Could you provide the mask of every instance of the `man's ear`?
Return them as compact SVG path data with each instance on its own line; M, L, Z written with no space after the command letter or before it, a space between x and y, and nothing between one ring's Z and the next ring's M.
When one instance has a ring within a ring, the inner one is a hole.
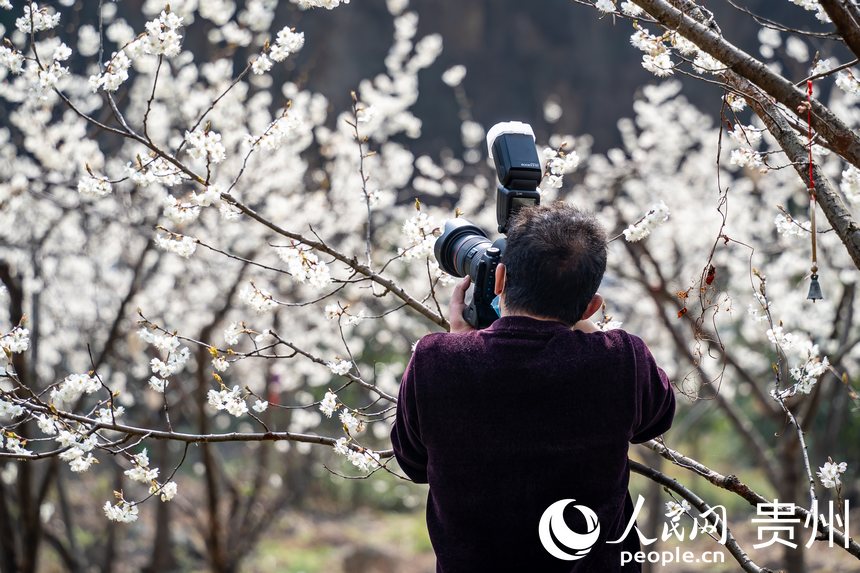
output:
M494 294L499 295L502 293L505 287L506 269L504 264L501 263L497 265L495 273Z
M602 307L604 303L604 299L599 293L595 293L589 303L586 309L581 318L582 321L588 319L598 311Z

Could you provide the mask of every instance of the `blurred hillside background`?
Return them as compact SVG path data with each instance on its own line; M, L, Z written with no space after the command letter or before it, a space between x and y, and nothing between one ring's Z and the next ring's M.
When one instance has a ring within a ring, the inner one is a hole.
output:
M633 101L642 86L659 81L641 67L641 55L630 47L629 38L633 30L629 19L598 18L589 8L566 0L474 0L467 2L441 2L434 0L411 0L409 7L420 15L418 36L436 32L443 36L444 52L420 77L420 98L413 111L423 122L421 139L410 146L418 153L436 153L445 148L458 149L460 123L457 99L440 78L443 71L458 63L468 69L463 85L471 105L472 118L486 127L500 121L515 119L532 123L539 140L545 140L550 133L589 134L594 138L594 150L601 152L621 142L616 125L619 118L631 116ZM277 21L287 21L305 33L306 47L285 66L299 70L298 83L326 95L335 109L347 108L351 91L362 80L384 71L384 59L391 43L392 21L383 0L353 1L346 9L300 11L285 1L278 9ZM758 25L747 15L724 0L701 2L715 14L729 40L758 55ZM762 16L776 19L787 25L810 26L807 13L787 1L747 0L742 6ZM680 76L687 98L716 117L719 113L721 92L715 87ZM97 0L89 0L75 6L76 17L64 21L66 31L73 31L83 24L97 25ZM122 13L137 30L147 21L142 13L138 21L132 16L147 0L122 0ZM549 100L559 103L564 112L552 127L544 121L544 103ZM185 38L184 45L199 55L212 48L203 36ZM8 31L14 27L14 15L3 10L0 21ZM804 77L809 64L796 63L795 76Z
M620 142L617 119L631 116L634 98L643 85L659 82L641 66L641 55L629 45L633 29L628 19L600 18L589 8L564 0L477 0L466 2L442 2L431 0L413 0L409 6L420 14L419 34L441 33L445 48L437 62L422 75L416 114L424 121L421 138L414 147L420 152L437 152L444 147L456 147L459 132L458 105L450 90L438 79L445 69L459 63L468 69L463 85L471 103L473 119L486 126L509 119L531 122L539 140L548 138L549 132L593 135L595 151L604 151ZM326 94L338 109L344 106L357 82L383 70L383 60L390 43L391 23L382 0L353 3L346 9L324 13L317 11L302 14L308 49L302 53L296 67L309 71L308 85ZM724 0L701 2L714 12L727 37L752 53L758 54L757 23ZM805 12L787 1L751 0L742 4L753 12L787 24L809 26L810 19ZM684 93L694 103L718 117L721 93L717 87L678 76L684 83ZM543 105L550 98L563 107L563 115L551 129L544 121ZM794 74L804 78L809 64L797 64Z

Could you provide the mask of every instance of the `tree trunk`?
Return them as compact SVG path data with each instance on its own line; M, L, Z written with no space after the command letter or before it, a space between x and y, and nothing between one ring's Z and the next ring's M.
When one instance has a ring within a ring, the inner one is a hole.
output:
M165 503L158 500L156 507L156 520L152 554L150 564L143 569L143 573L163 573L177 569L177 564L170 532L171 523L170 519L171 503ZM156 456L160 467L164 468L168 467L169 442L165 439L158 442Z
M786 424L786 432L780 445L780 454L783 479L778 485L779 503L797 503L800 480L800 470L801 466L799 441L794 433L794 427ZM793 525L793 543L797 544L796 548L783 545L782 567L787 573L805 573L804 546L806 542L804 535L805 531L802 523ZM788 540L788 532L780 532L781 538Z
M0 570L3 573L12 573L18 571L17 562L17 553L15 545L15 539L14 530L12 526L12 521L7 504L6 495L6 486L0 482ZM10 463L15 462L7 462L1 467L5 467Z
M19 469L17 478L19 517L21 523L22 535L20 569L21 573L37 573L38 567L39 547L41 543L42 531L39 513L38 498L33 491L33 486L35 479L33 472L33 465L23 460L18 464ZM22 436L29 434L22 432Z
M105 542L102 569L103 573L112 573L114 564L116 560L117 549L117 538L120 528L113 526L107 526L107 538ZM122 469L119 465L115 465L114 472L114 490L119 492L122 488L122 477L123 473Z
M219 492L218 483L214 466L216 462L211 451L211 445L203 442L200 446L202 460L205 470L204 477L206 492L207 530L205 534L208 560L213 573L230 573L226 552L222 536L222 530L219 514ZM210 354L205 346L200 346L197 351L197 382L198 430L201 435L209 433L209 422L206 410L208 386L206 376L209 369ZM212 329L208 329L201 334L201 340L208 340Z

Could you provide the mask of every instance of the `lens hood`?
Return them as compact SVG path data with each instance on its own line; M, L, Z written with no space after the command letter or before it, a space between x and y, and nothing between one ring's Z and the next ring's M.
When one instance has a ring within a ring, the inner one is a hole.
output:
M464 218L457 218L446 221L443 232L437 239L434 245L434 254L440 266L446 273L459 277L465 276L467 269L459 271L455 262L455 258L458 245L462 245L461 239L465 239L470 236L474 236L489 240L484 231Z

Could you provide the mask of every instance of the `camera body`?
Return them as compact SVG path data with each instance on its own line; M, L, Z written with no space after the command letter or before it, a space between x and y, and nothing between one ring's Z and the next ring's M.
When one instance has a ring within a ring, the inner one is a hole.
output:
M456 277L471 276L472 284L466 296L466 306L463 312L464 321L476 328L485 328L497 320L498 314L491 304L495 298L494 288L496 269L502 258L505 246L504 236L492 241L484 231L463 218L447 220L443 232L434 243L434 252L437 260L444 271ZM539 205L540 201L538 186L543 176L536 149L533 130L528 124L517 122L502 122L493 126L487 133L488 154L494 161L498 178L496 198L496 212L499 233L506 233L510 219L523 206Z

